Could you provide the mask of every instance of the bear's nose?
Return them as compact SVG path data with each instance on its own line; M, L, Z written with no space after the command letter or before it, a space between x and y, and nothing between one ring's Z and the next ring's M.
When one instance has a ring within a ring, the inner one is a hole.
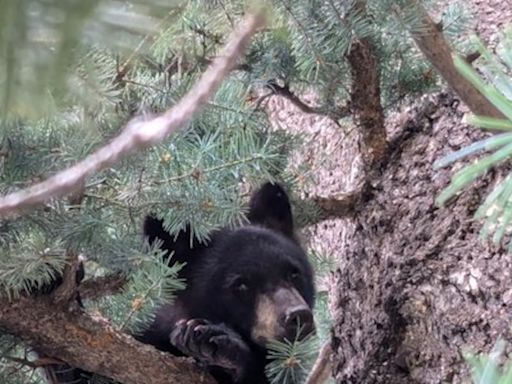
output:
M296 338L302 339L314 331L314 323L312 311L311 312L310 308L304 305L300 305L288 309L285 314L284 325L286 336L290 341Z

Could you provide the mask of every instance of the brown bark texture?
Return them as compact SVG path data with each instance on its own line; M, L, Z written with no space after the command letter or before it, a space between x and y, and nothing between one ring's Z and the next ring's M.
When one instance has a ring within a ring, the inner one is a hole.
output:
M109 377L123 384L134 384L147 383L149 377L152 384L186 383L197 383L214 384L213 378L199 368L191 359L174 357L138 342L129 336L116 331L105 321L93 318L78 309L66 310L54 305L49 297L38 297L34 299L24 298L11 302L4 298L0 298L0 328L19 337L36 350L45 355L60 359L73 366Z
M361 132L363 158L369 169L378 164L386 152L387 147L386 134L384 120L384 112L381 104L380 79L379 70L377 62L370 39L364 38L353 41L352 46L347 57L350 64L352 81L351 90L351 107L354 113L354 120Z
M505 165L491 172L444 207L437 207L433 202L442 189L448 185L453 169L433 170L432 165L435 160L484 136L479 130L461 123L462 113L458 108L458 101L447 93L418 101L405 124L394 130L388 129L390 152L387 165L378 179L371 181L372 189L366 199L355 208L355 216L343 218L341 256L334 279L332 308L335 321L333 340L333 369L336 383L470 383L469 368L463 357L464 352L490 352L499 338L512 342L510 326L512 256L503 249L478 239L481 223L473 221L473 214L495 183L509 171Z

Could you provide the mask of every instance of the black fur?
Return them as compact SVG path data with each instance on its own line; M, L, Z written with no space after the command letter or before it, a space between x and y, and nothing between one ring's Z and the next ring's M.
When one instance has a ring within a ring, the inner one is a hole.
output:
M174 253L170 262L187 262L180 274L187 282L187 289L180 293L173 304L165 305L157 312L155 321L143 335L136 337L141 341L177 355L181 354L194 357L200 362L209 367L220 382L265 383L264 367L266 363L266 353L264 348L252 339L251 332L254 326L257 296L290 284L289 277L292 273L299 274L292 283L309 307L313 308L314 292L312 271L305 254L295 239L291 209L288 197L281 186L266 183L252 196L248 217L251 224L234 230L224 229L212 234L207 244L194 243L194 248L190 249L190 234L187 228L175 237L164 231L162 221L153 217L145 218L144 231L150 242L158 239L162 241L162 248ZM233 284L240 284L240 278L247 288L242 294L233 289Z
M173 303L164 305L158 309L153 322L145 332L135 337L140 341L178 356L191 356L212 373L219 383L262 384L267 382L264 371L266 363L266 351L260 339L255 340L253 334L258 316L257 309L258 297L274 297L276 316L284 333L275 337L280 339L296 330L295 320L306 322L308 332L313 328L311 309L314 304L313 272L305 254L295 238L291 208L287 194L280 185L267 183L254 193L251 199L248 217L250 224L236 229L224 229L210 234L208 243L201 243L192 239L189 227L175 235L167 233L161 219L151 216L146 217L143 225L144 233L150 243L160 241L161 247L171 256L169 263L187 263L180 271L180 277L186 279L186 289L180 292ZM56 375L55 383L63 383L68 380L78 383L87 383L87 373L76 369ZM288 295L295 298L292 305L287 301Z
M276 184L266 183L257 191L252 195L250 202L250 209L248 214L248 218L251 223L260 225L280 232L286 236L292 238L294 237L294 228L290 202L286 193L280 185Z

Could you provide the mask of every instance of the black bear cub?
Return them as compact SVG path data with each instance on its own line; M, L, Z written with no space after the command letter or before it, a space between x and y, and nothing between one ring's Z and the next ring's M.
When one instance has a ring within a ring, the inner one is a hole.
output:
M174 302L161 306L157 311L154 321L143 334L134 336L140 341L176 355L192 357L209 370L219 383L259 384L268 383L265 376L266 354L265 346L269 341L300 338L314 331L312 310L314 303L313 273L306 255L295 238L290 204L287 194L279 185L267 183L254 193L251 199L248 215L249 224L236 229L223 229L210 234L210 239L207 243L191 242L191 234L188 229L173 235L164 229L162 220L152 216L145 217L144 234L150 243L160 239L162 248L170 254L169 263L186 263L179 273L181 278L186 279L186 289L180 292ZM53 383L88 383L91 374L63 364L46 369L47 378ZM59 279L49 290L59 284ZM83 275L77 276L78 282Z
M158 310L153 324L143 334L136 337L141 341L173 354L193 357L210 371L220 383L267 383L264 371L267 362L265 347L268 341L301 338L314 330L312 310L314 303L313 273L305 253L294 237L293 220L288 196L280 185L267 183L254 193L251 199L248 217L250 224L236 229L223 229L211 234L208 242L202 244L191 240L189 229L173 235L166 232L160 219L150 216L145 219L144 232L150 243L158 239L162 242L162 248L171 253L170 263L186 263L180 274L186 281L186 289L179 294L174 302L163 306Z

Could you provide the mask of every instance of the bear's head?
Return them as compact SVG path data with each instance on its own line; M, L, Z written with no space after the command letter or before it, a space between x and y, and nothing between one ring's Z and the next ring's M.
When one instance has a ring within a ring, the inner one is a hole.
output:
M173 253L171 260L186 263L181 275L186 279L187 287L176 299L185 317L205 319L215 323L223 323L234 329L246 340L263 347L270 341L277 340L301 338L315 330L312 311L314 303L314 277L307 256L295 238L291 208L287 194L279 185L266 183L252 196L248 216L250 224L236 229L225 229L212 233L208 242L200 245L196 240L190 246L190 235L188 230L172 236L162 230L162 221L154 218L145 219L145 232L151 241L157 238L163 241L163 247Z

